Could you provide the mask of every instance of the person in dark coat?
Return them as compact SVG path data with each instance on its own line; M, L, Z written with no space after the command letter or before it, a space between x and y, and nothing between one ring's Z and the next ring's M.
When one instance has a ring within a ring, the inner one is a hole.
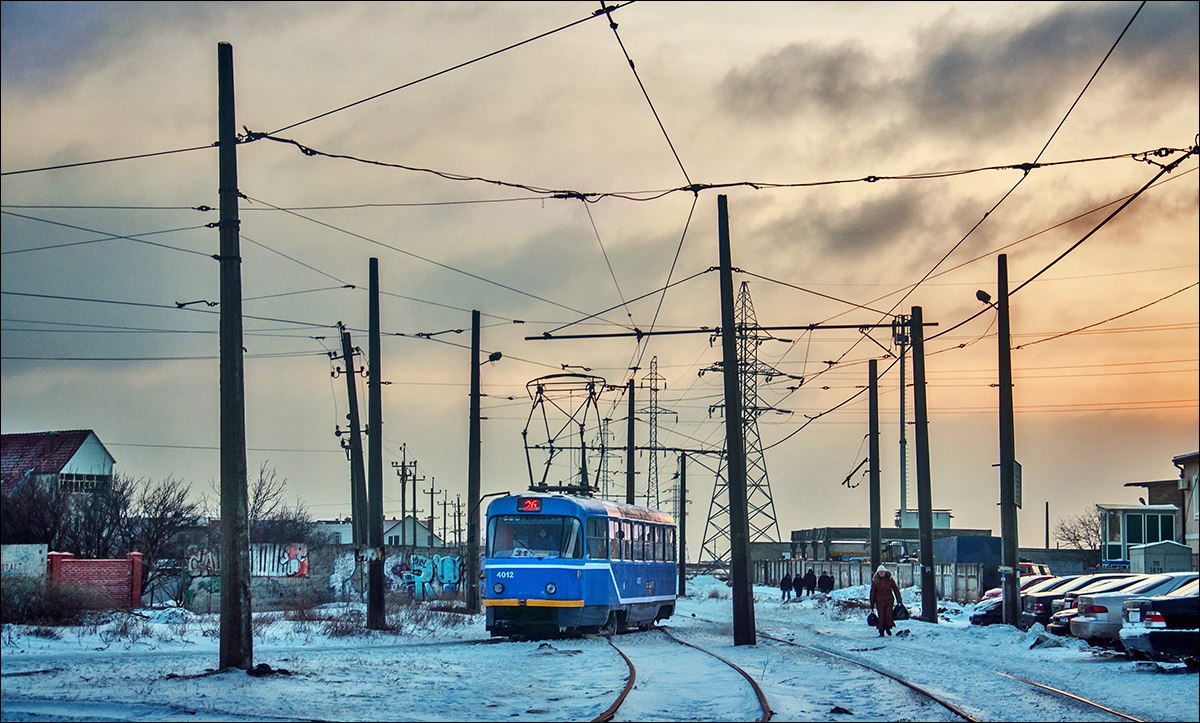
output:
M824 570L817 582L817 590L823 593L830 593L834 588L835 583L833 577L826 572Z
M785 602L789 599L792 591L793 584L792 577L786 572L779 583L782 595L782 601Z
M810 596L813 595L817 585L817 578L812 568L809 568L803 578L804 588Z
M894 626L894 607L902 602L901 594L897 584L885 566L879 565L871 583L869 601L870 606L877 616L876 626L879 636L892 635L891 630Z
M803 596L805 588L805 579L798 572L793 579L793 586L796 599L799 599Z

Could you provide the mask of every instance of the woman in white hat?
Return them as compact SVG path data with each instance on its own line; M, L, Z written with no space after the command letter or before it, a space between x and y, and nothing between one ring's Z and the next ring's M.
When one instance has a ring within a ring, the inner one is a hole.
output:
M871 609L876 613L877 619L876 626L880 636L891 635L891 630L894 626L894 606L902 603L901 593L896 582L885 566L881 564L877 569L871 584L869 602Z

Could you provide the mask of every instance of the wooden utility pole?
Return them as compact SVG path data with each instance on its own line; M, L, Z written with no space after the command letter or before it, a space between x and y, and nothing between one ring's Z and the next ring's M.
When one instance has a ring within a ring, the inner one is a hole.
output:
M998 256L998 357L999 381L1000 504L1002 548L1001 553L1002 610L1003 623L1017 625L1020 613L1017 509L1021 505L1018 497L1013 404L1013 385L1011 363L1008 275L1006 253Z
M366 546L368 538L367 527L366 483L362 444L360 433L360 421L356 382L357 373L354 368L354 351L351 345L351 335L340 322L341 336L348 398L349 444L351 475L352 530L354 548L359 551Z
M869 384L869 445L869 516L871 529L870 542L871 570L877 569L882 562L881 532L879 442L879 412L877 359L870 359L868 364Z
M736 336L730 241L726 195L718 195L718 204L721 317L722 342L729 511L733 621L735 645L756 645L749 543L749 516L747 502L747 488L738 351Z
M634 380L632 376L627 386L628 403L627 426L626 483L626 504L635 504L635 464L634 460L635 430Z
M937 602L933 567L934 561L933 548L930 454L929 444L925 362L924 356L922 311L921 307L913 307L910 322L913 363L914 403L919 531L922 609L921 620L937 623Z
M252 609L250 591L248 502L246 446L241 269L240 255L233 50L231 43L218 43L218 98L220 290L220 480L221 539L220 546L221 617L220 622L219 669L249 669L253 667Z
M368 387L369 407L368 416L370 449L368 491L369 504L368 527L369 544L373 551L368 567L367 628L377 630L387 627L384 602L383 517L383 458L382 439L381 358L378 259L371 257L369 261L369 368Z

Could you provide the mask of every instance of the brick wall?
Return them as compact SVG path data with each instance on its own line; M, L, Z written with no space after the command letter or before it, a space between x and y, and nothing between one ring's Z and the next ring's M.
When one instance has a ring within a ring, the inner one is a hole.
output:
M105 609L116 608L125 609L140 607L143 554L136 552L131 553L124 559L75 559L73 553L49 552L48 557L48 575L50 584L61 589L83 594L94 607Z

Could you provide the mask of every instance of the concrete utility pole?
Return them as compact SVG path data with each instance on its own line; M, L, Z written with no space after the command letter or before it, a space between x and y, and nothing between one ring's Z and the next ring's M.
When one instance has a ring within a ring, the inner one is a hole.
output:
M1018 473L1015 455L1015 443L1011 357L1008 277L1006 253L998 256L998 337L999 405L1000 485L1000 504L1002 548L1001 552L1002 610L1004 624L1016 625L1020 614L1017 510L1020 505L1017 477Z
M678 510L678 587L677 595L686 597L686 506L687 502L686 493L686 479L687 453L681 453L679 458L680 462L679 481Z
M937 602L933 567L934 561L933 548L930 454L929 445L925 361L924 357L922 307L913 307L910 322L913 362L914 398L914 410L916 430L916 453L922 608L921 619L933 623L937 623Z
M429 494L430 500L429 532L430 538L430 547L434 547L435 530L434 521L435 523L436 503L434 497L438 494L444 494L446 490L436 490L436 477L431 477L431 487L425 491Z
M882 562L881 539L880 482L879 449L879 415L877 359L870 359L868 363L869 383L869 445L869 516L871 529L870 540L871 570L877 569Z
M468 476L467 562L466 566L467 584L467 608L472 613L478 613L480 609L479 579L480 575L480 525L478 516L481 499L481 415L480 344L480 312L473 309L470 366L470 402L469 425Z
M626 504L635 505L635 467L634 458L635 436L635 413L634 394L635 384L632 375L627 387L628 403L627 429L626 478Z
M248 670L253 667L252 612L250 590L248 505L243 350L242 296L240 257L233 50L231 43L218 43L218 85L220 296L220 467L221 471L220 492L221 528L220 561L221 607L219 657L219 669L237 668Z
M370 449L368 491L369 504L368 527L369 546L375 550L368 564L367 628L377 630L386 628L386 617L384 604L383 515L383 469L381 384L382 380L381 359L378 259L371 257L369 261L369 280L370 290L369 313L369 368L368 389L369 405L368 416Z
M405 442L401 447L402 458L400 462L392 462L392 467L397 469L397 473L400 478L401 488L400 543L402 547L408 544L408 538L406 521L407 517L407 482L412 479L414 487L414 510L413 515L415 519L415 487L418 481L423 481L424 477L417 477L415 471L417 464L417 460L408 461L406 455L407 451ZM415 546L415 527L412 541Z
M356 382L357 373L354 368L354 351L351 345L351 335L340 322L342 346L348 397L349 447L351 477L352 533L354 546L359 552L367 543L368 538L367 529L366 480L362 444L360 433L360 421Z
M718 195L720 293L727 464L731 555L730 568L733 587L733 621L735 645L756 645L749 543L749 519L741 393L735 320L730 241L726 195Z

